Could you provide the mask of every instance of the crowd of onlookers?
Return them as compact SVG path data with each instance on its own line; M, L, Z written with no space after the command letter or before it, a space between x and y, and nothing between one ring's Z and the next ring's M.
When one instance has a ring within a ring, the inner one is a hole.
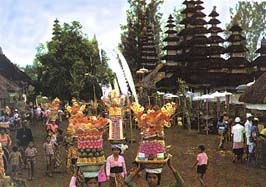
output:
M235 156L233 159L233 163L238 162L243 162L244 155L246 161L249 166L259 167L262 168L266 168L266 127L259 123L259 118L255 117L250 113L246 113L245 120L242 121L240 117L235 117L235 119L231 122L226 114L219 119L217 123L217 128L220 139L218 147L220 149L224 149L224 144L226 140L230 143L232 139L232 146L233 152Z

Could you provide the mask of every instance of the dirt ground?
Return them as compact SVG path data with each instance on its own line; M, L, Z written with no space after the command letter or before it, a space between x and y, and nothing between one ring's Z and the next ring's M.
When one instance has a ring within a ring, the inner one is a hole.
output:
M177 170L178 169L185 181L184 187L196 187L200 186L196 178L196 170L191 168L195 160L197 152L197 146L200 144L205 144L207 153L209 158L209 164L206 176L206 179L208 187L264 187L266 175L266 170L247 167L246 163L240 164L232 164L231 142L225 144L225 151L217 151L218 139L217 135L208 135L198 134L195 130L190 133L181 127L176 127L176 126L165 130L166 138L166 145L173 145L169 151L175 158L173 160ZM28 187L68 187L71 175L66 173L65 167L62 167L60 172L55 173L52 178L45 175L45 166L44 153L42 149L42 145L45 140L45 133L44 128L40 122L36 122L32 127L35 144L39 153L38 156L35 177L34 181L27 181ZM129 148L125 155L126 162L128 170L131 166L131 163L135 158L139 144L137 143L128 143ZM161 186L174 182L174 179L169 169L165 165L162 175ZM105 137L105 141L104 145L106 157L111 154L110 144ZM139 141L139 131L135 129L133 131L133 138ZM27 171L23 170L22 178L27 178ZM65 122L59 125L65 130L67 123ZM141 185L139 186L145 186L144 181L139 181ZM127 137L130 137L130 132L127 128ZM106 183L102 186L108 186ZM63 160L66 158L63 155ZM145 177L143 173L143 178Z

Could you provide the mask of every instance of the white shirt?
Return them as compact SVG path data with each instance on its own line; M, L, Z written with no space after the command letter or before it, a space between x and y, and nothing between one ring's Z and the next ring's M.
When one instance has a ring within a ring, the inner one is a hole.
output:
M250 145L250 139L251 133L252 121L247 120L244 125L245 129L246 143L248 145Z
M245 132L245 130L243 126L239 124L237 124L233 126L231 132L233 135L233 142L239 142L237 143L244 142L243 135Z

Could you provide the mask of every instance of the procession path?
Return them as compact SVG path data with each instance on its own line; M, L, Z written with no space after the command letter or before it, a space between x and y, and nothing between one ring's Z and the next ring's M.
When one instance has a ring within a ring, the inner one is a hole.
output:
M232 161L231 142L225 144L226 151L219 151L216 149L219 141L218 136L214 135L203 135L193 131L190 133L181 127L176 127L176 126L165 130L166 140L166 145L173 145L169 151L174 157L173 161L176 168L179 170L185 181L184 187L198 187L199 184L196 178L196 171L191 169L191 167L195 161L197 150L197 146L200 144L206 144L207 153L210 160L206 176L207 183L209 187L264 187L266 175L266 170L255 168L248 168L246 164L233 164ZM27 181L28 187L68 187L71 175L65 173L65 167L62 168L60 173L55 173L53 177L49 177L45 175L45 160L42 145L45 140L46 133L41 122L37 122L32 126L32 130L35 144L38 150L38 154L35 179L32 181ZM128 151L125 154L125 158L128 169L131 167L131 163L135 158L139 144L137 143L128 143L129 147ZM161 182L162 186L174 181L174 179L166 165L163 170ZM105 139L104 143L105 155L107 156L111 154L111 150L109 142L107 140L107 134L105 134L104 139ZM133 128L133 137L136 141L140 140L139 131ZM146 187L143 183L145 176L144 173L142 178L139 182L141 187ZM61 128L65 129L67 125L67 122L63 122L60 126ZM28 171L24 170L22 177L26 179ZM130 138L130 131L128 127L125 134ZM64 155L62 159L65 159ZM108 186L106 183L104 186Z

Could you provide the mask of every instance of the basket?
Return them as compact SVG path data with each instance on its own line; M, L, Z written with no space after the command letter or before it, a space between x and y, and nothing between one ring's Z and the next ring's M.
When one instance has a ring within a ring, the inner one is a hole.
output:
M147 159L143 160L139 160L137 156L135 160L135 161L139 163L148 164L166 164L169 158L168 157L163 160L156 160L158 159L150 160L145 160Z
M77 164L77 166L79 166L81 172L98 172L102 166L103 165L106 163L98 163L96 164Z
M150 169L163 168L163 167L167 162L169 158L167 157L166 159L162 160L140 160L137 158L136 157L135 161L144 165L144 168Z
M125 140L125 138L121 139L116 139L108 138L108 140L109 140L111 144L122 144Z

